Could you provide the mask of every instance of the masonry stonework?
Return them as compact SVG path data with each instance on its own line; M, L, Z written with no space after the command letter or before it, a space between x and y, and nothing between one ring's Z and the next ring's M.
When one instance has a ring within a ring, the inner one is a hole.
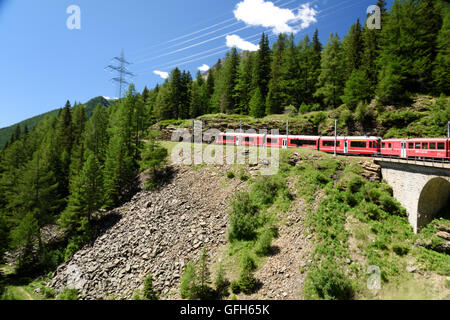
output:
M445 211L450 211L450 169L416 164L375 160L382 167L382 177L393 189L394 196L402 205L407 210L409 222L412 226L415 233L431 221L436 214L441 213L450 213Z

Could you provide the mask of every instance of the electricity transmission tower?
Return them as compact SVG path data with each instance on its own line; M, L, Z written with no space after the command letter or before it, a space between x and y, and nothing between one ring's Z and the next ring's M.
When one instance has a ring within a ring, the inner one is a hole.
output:
M119 63L118 66L112 65L108 65L105 69L105 70L109 70L111 72L117 72L118 76L110 80L118 84L119 92L119 98L123 97L122 96L122 92L124 88L125 85L129 85L129 82L126 80L130 77L132 77L135 75L133 73L128 71L127 66L131 64L131 63L126 60L124 56L124 51L122 48L121 56L119 57L115 57L111 60L115 60Z

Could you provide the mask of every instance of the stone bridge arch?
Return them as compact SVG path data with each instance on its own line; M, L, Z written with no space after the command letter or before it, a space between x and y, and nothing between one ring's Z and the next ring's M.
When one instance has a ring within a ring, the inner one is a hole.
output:
M432 221L435 216L440 215L445 215L447 218L450 213L450 182L441 177L433 177L426 183L421 192L418 200L417 219L417 226L419 230L427 224Z
M405 160L375 159L376 163L380 165L383 179L392 187L394 196L406 210L408 214L408 219L415 233L416 233L434 218L438 214L445 215L447 218L450 213L450 164L444 164L440 165L431 163L417 164L411 161Z

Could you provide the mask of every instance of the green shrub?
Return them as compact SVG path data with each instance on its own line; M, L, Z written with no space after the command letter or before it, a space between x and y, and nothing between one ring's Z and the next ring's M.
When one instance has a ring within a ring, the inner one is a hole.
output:
M149 274L144 281L144 286L142 294L144 299L147 300L158 300L158 295L156 291L154 290L153 285L153 278L151 274Z
M41 292L45 299L51 299L55 297L56 295L56 291L53 289L46 286L41 286Z
M409 250L408 246L407 246L403 244L394 244L392 247L392 249L396 254L400 256L404 256L404 255L408 254Z
M232 293L237 294L241 293L241 289L240 286L239 281L235 281L231 282L231 283L230 287L232 291Z
M334 300L348 300L352 298L354 294L354 290L351 281L346 277L344 273L340 271L335 267L321 267L310 271L307 275L308 286L307 295L309 299L313 299L317 296L319 299Z
M252 272L244 271L240 274L239 281L239 286L241 291L246 294L251 294L255 292L257 287L257 282L255 278L254 277Z
M236 176L235 175L234 172L230 171L229 171L226 173L227 177L227 178L232 179Z
M185 266L185 268L181 278L180 289L180 293L182 298L191 300L196 298L196 293L197 281L195 264L191 261Z
M392 197L386 194L382 194L380 198L380 204L382 209L388 213L395 215L404 216L405 216L405 211L400 205L398 201L397 201Z
M79 248L78 244L72 241L71 240L65 249L64 254L64 261L68 261L79 249Z
M57 300L78 300L78 291L77 289L69 288L64 288L61 292L57 297Z
M256 270L256 265L255 261L250 255L248 252L249 251L245 251L242 256L241 261L241 270L250 272Z
M229 234L229 240L253 240L256 236L256 230L259 226L258 208L253 202L250 197L249 193L243 192L245 193L239 193L236 198L231 201L231 206L232 208L230 218L230 224L231 226Z
M264 231L259 238L256 244L255 251L255 253L259 255L260 256L265 256L269 254L270 253L273 235L271 231L269 230L264 230Z
M215 282L215 286L218 298L230 296L229 295L228 288L230 285L229 281L227 280L225 275L225 271L222 264L220 264L219 268L216 275Z

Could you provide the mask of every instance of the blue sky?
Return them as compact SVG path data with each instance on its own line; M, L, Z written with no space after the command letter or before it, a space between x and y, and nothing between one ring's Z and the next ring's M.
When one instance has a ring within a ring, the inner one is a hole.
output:
M126 59L133 63L128 69L138 75L132 80L140 92L146 85L150 88L164 81L160 75L170 71L176 65L191 72L194 77L199 67L211 66L228 51L227 44L245 48L253 48L258 43L261 32L268 31L272 43L279 30L288 30L296 32L296 40L302 39L307 34L311 37L318 27L321 41L324 45L330 33L335 31L342 38L358 17L364 22L367 7L376 3L376 0L211 0L94 0L38 0L0 0L0 71L0 127L8 126L30 117L63 106L66 100L85 102L96 96L116 97L118 93L115 85L110 80L114 75L104 70L114 56L118 56L123 48ZM70 5L77 5L81 11L81 29L68 30L66 22L70 15L66 11Z

